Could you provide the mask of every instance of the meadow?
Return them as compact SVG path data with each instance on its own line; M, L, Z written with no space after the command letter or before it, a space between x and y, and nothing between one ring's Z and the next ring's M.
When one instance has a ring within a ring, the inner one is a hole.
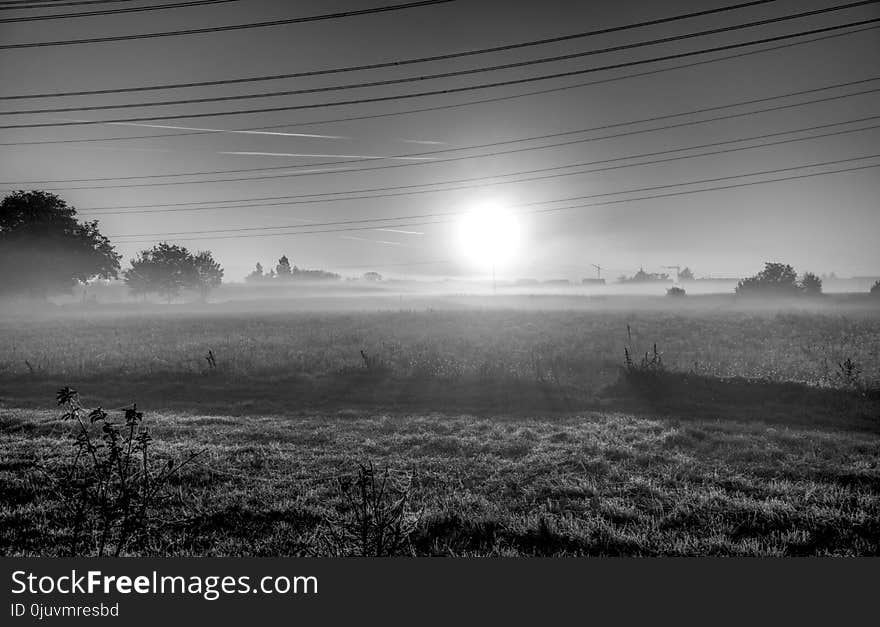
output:
M732 307L716 301L672 306L660 299L635 306L628 301L542 308L542 303L455 306L384 310L284 311L282 306L257 311L228 307L61 311L0 320L0 553L50 555L68 552L72 521L53 479L70 462L75 428L54 405L55 391L66 385L78 390L84 405L114 411L136 401L151 432L157 461L199 454L167 480L171 495L136 544L127 545L120 554L271 555L880 555L880 309L844 302L822 307Z

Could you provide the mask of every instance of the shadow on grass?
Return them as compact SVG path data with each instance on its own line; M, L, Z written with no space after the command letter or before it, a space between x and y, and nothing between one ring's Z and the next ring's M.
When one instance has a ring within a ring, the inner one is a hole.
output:
M237 378L216 374L182 374L138 378L103 378L61 379L54 377L22 377L4 382L0 405L23 408L45 408L57 389L68 384L77 389L95 405L120 408L136 400L154 411L173 411L230 416L293 414L304 412L353 411L403 413L464 413L479 416L524 416L569 414L596 410L629 413L684 420L728 420L811 427L880 432L880 393L810 387L799 383L739 378L718 378L657 368L632 367L622 369L618 381L600 390L589 382L579 388L520 378L401 376L382 370L360 369L323 375L296 375L280 377Z
M305 375L251 379L192 374L168 375L138 378L88 378L24 377L4 383L0 403L11 407L44 408L60 387L72 386L94 404L106 407L125 406L135 399L154 410L189 411L205 414L212 413L231 416L261 414L283 414L301 411L355 409L375 411L470 413L475 415L530 414L537 412L573 412L592 404L592 395L578 389L538 381L507 378L447 378L424 376L400 377L388 372L363 369L315 376Z
M842 389L818 388L799 383L741 378L720 378L683 372L634 367L622 369L619 379L599 393L604 405L638 413L648 412L678 419L754 421L776 424L861 430L880 433L880 394L876 391L860 392Z

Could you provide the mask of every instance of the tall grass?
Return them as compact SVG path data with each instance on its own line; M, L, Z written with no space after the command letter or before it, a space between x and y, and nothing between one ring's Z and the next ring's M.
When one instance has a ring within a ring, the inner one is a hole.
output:
M835 367L848 359L858 366L860 378L875 388L880 381L880 316L848 316L813 313L758 314L712 311L686 315L667 312L621 313L595 312L461 311L311 314L195 315L135 316L0 322L0 381L25 377L94 378L197 376L207 373L236 380L298 375L309 376L369 368L402 377L544 380L599 387L615 380L623 346L631 346L635 354L650 351L653 342L662 347L664 364L672 370L690 370L711 376L763 378L829 386L840 384Z

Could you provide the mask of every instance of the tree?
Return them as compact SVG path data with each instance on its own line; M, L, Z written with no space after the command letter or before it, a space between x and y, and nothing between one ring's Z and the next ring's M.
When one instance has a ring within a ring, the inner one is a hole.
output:
M194 274L193 276L194 286L199 292L202 301L206 301L210 290L220 286L224 272L219 263L214 260L211 251L201 251L193 257Z
M291 265L285 254L279 260L276 269L276 273L279 279L286 279L291 278L292 272Z
M109 279L118 277L121 256L116 253L108 238L99 232L97 220L80 222L76 218L76 210L56 195L42 191L16 191L4 198L0 204L0 291L15 294L27 293L33 296L46 296L51 293L68 292L76 283L84 283L97 278Z
M294 280L305 281L335 281L341 279L340 275L335 273L322 270L317 270L301 269L295 266L294 266L291 278Z
M185 288L207 290L219 284L222 277L222 269L213 259L210 252L202 253L194 257L185 247L163 242L148 250L141 251L136 259L131 260L131 269L124 273L126 284L137 294L157 293L166 298L169 303ZM207 296L207 291L203 291L203 296Z
M679 272L678 277L680 281L691 281L695 279L693 271L689 267L685 267Z
M880 297L880 280L877 280L870 289L870 293L876 297Z
M261 263L257 262L256 265L255 270L250 273L245 279L248 282L259 282L265 278L263 271L263 267Z
M800 291L797 281L797 275L793 267L787 264L766 262L764 269L756 275L740 280L735 290L738 295L782 296L797 295Z
M800 282L800 288L805 295L812 296L817 296L822 294L822 280L816 275L807 271L803 276Z
M149 251L143 251L137 258L130 261L131 267L123 273L124 279L126 284L135 296L140 296L145 300L148 293L158 291L158 279L156 275L158 268L153 262Z

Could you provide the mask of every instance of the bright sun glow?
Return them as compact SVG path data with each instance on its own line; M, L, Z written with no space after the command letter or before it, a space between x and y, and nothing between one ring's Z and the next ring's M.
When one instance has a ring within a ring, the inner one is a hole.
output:
M462 217L459 223L459 241L463 254L473 262L485 266L501 265L510 258L515 250L520 234L519 223L516 216L499 204L483 204Z

